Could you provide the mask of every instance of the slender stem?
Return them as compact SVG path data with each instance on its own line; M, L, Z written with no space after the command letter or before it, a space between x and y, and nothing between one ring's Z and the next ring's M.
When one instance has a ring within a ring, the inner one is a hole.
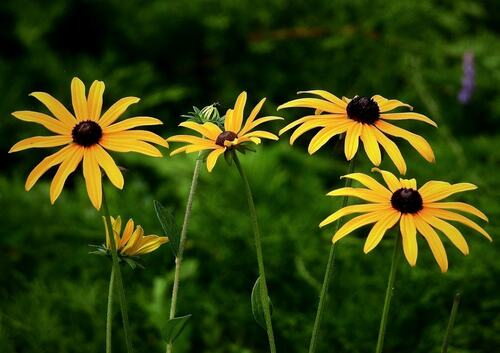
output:
M108 206L105 194L103 188L103 193L102 197L103 201L102 203L106 221L109 231L109 235L111 247L111 251L113 263L113 268L115 272L118 292L120 301L120 305L122 317L124 332L125 341L128 353L133 353L133 350L129 334L130 332L127 308L126 300L122 277L119 262L114 234L112 226L111 217Z
M233 153L234 161L240 175L244 183L253 230L256 250L260 281L260 296L264 312L264 316L268 338L271 353L276 353L275 343L270 310L268 291L265 272L260 234L256 211L251 190L250 185L236 153Z
M451 311L449 320L447 328L445 334L441 351L443 353L447 353L448 349L449 342L453 328L459 305L461 298L461 294L462 293L458 292L455 295L453 305Z
M394 285L396 273L400 255L400 246L399 246L401 235L397 232L395 239L390 271L387 286L382 314L378 336L377 344L376 349L376 353L380 353L382 352L387 323L389 310L394 290Z
M115 271L112 265L109 283L108 301L107 308L106 334L106 353L112 353L112 334L113 302L114 287L115 277Z
M309 348L309 353L315 353L318 339L323 316L328 296L328 291L332 276L335 257L335 246L332 242L330 249L328 260L325 271L325 273L321 290L311 338ZM355 157L349 162L348 173L349 174L353 172L355 164ZM348 196L344 196L342 202L341 208L345 207L348 202ZM336 222L335 233L339 229L342 224L341 218ZM352 179L346 177L345 187L349 187L352 183Z
M202 162L202 158L198 158L195 165L191 184L184 216L183 224L180 236L179 245L175 262L175 269L170 310L169 319L173 319L175 317L176 309L180 278L180 272L184 249L187 236L187 229L191 213L194 196L197 188L199 174ZM173 344L168 341L166 351L167 353L171 353L173 350Z

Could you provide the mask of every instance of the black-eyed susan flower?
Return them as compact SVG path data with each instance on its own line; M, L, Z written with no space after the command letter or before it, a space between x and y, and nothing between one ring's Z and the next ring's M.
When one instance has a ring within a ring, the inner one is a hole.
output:
M140 225L136 225L134 230L134 220L129 219L124 228L122 234L122 224L121 217L116 218L111 217L113 230L117 252L122 256L134 257L152 252L159 248L163 244L168 242L169 238L164 236L150 235L144 235L144 230ZM103 216L103 219L106 231L106 250L110 252L111 250L111 241L109 236L109 232L106 220Z
M179 142L188 143L185 146L178 148L171 153L171 156L183 152L189 153L201 151L210 151L207 157L207 168L209 172L213 169L219 156L228 150L237 149L245 143L250 143L259 144L262 138L274 140L278 140L277 136L269 132L261 130L251 131L262 123L275 120L281 120L284 118L273 116L268 116L257 119L256 118L265 101L265 97L255 106L246 120L244 118L244 109L246 102L247 96L246 92L242 92L237 99L233 109L228 109L225 117L223 129L212 122L207 122L202 124L191 121L182 122L180 126L188 128L201 134L203 136L199 137L188 135L177 135L166 139L171 142Z
M355 230L369 224L374 224L369 233L364 245L364 252L368 253L377 246L387 231L399 222L400 230L405 257L411 266L415 266L418 252L416 234L420 233L426 240L438 264L444 273L448 267L448 262L445 250L436 230L441 232L466 256L469 251L468 244L460 231L453 225L446 221L454 221L467 226L478 232L491 241L490 235L475 222L460 214L452 211L458 211L468 213L487 221L485 214L471 205L461 202L442 202L442 200L455 193L477 189L475 185L468 183L451 184L443 181L430 181L418 188L416 179L399 179L392 173L373 168L381 173L387 188L368 175L360 173L347 174L343 177L358 181L367 188L356 188L348 187L337 189L327 194L331 196L354 196L370 203L352 205L342 208L325 219L320 225L320 228L342 217L357 213L363 213L344 224L333 236L332 241L336 242Z
M54 117L39 112L29 111L17 111L11 114L18 119L40 124L57 135L31 137L18 142L10 149L9 153L32 148L43 148L63 146L60 150L42 160L31 172L26 181L25 187L28 192L41 176L50 168L59 165L50 187L50 199L53 204L60 194L67 178L78 166L83 159L83 172L89 197L94 207L99 209L102 201L101 167L115 187L122 189L124 184L122 173L106 150L121 152L136 152L155 157L162 157L161 152L149 142L168 147L166 140L151 132L143 130L129 130L139 126L163 124L156 118L140 116L127 119L120 122L115 122L126 110L131 105L141 100L135 97L126 97L119 100L101 115L105 84L101 81L94 81L87 96L85 90L85 86L81 80L75 77L71 83L71 91L74 114L67 110L65 106L49 94L42 92L35 92L31 94L48 108Z
M344 152L347 160L351 160L358 150L360 138L363 144L366 153L371 162L377 166L381 163L381 151L379 145L383 147L402 175L406 173L406 163L398 147L387 135L406 139L428 162L434 162L435 158L432 149L426 140L420 136L391 124L389 121L404 120L410 119L422 121L434 126L438 126L433 121L424 115L412 112L404 112L388 113L394 109L400 107L412 108L411 106L394 99L387 99L379 95L370 97L357 96L352 99L345 98L341 99L330 93L322 90L313 90L298 93L309 93L323 98L302 98L293 100L278 107L278 109L298 107L315 109L315 114L303 117L289 124L280 131L280 135L293 128L297 127L290 139L291 145L302 134L312 129L317 128L322 128L311 140L308 147L308 152L312 155L336 135L345 134Z

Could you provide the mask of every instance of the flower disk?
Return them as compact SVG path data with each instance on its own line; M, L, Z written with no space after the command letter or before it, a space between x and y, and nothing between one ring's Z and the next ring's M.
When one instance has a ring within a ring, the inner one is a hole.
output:
M72 134L73 142L84 147L88 147L98 143L102 136L102 129L99 124L95 122L90 120L86 120L79 123L72 129Z
M380 111L378 104L371 98L363 96L362 97L356 96L347 104L346 110L348 117L359 122L368 124L372 124L379 119Z
M468 244L460 231L448 221L458 222L478 232L491 241L490 235L476 223L459 213L450 211L454 210L471 214L487 221L486 215L476 208L463 202L440 202L445 198L456 193L476 189L475 185L467 183L452 184L441 181L429 181L418 189L416 179L399 179L389 172L373 168L373 170L380 172L387 186L383 185L370 176L360 173L354 173L343 176L363 184L366 188L343 187L327 194L331 196L355 197L368 201L367 203L350 205L340 209L321 222L320 228L345 216L358 213L363 214L353 218L345 223L333 236L332 241L334 243L363 226L374 224L367 235L363 252L368 253L378 245L388 230L399 223L400 232L402 239L403 250L408 263L412 266L416 265L418 251L417 240L417 232L425 238L442 272L446 272L448 268L448 261L445 249L437 231L442 233L466 256L469 251Z
M225 147L225 141L232 142L238 137L237 134L231 131L224 131L218 136L215 142L218 145L222 147Z

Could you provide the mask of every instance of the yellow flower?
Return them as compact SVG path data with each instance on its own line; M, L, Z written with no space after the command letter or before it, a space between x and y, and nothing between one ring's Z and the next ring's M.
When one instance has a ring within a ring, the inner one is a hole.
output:
M122 227L121 216L115 219L111 216L114 236L117 249L116 249L119 254L126 256L138 256L152 252L159 248L161 245L169 241L168 237L162 237L155 235L150 235L144 236L144 231L140 225L137 225L134 231L134 221L131 219L128 220L121 235L121 225ZM111 247L107 223L105 218L103 216L103 219L106 231L106 249L111 252Z
M182 152L189 153L206 150L211 150L207 157L207 168L209 172L213 169L219 156L227 150L236 149L242 144L248 142L259 144L262 138L274 140L278 140L277 136L269 132L260 130L254 131L250 131L262 123L274 120L281 120L284 118L273 116L269 116L255 119L265 101L264 97L253 109L243 125L244 115L244 109L246 102L247 96L246 92L242 92L237 99L233 109L228 109L224 122L224 131L216 125L210 122L202 124L191 121L182 122L179 126L185 127L200 133L203 137L197 137L189 135L179 135L173 136L167 139L167 141L188 143L186 145L175 150L171 154L171 156Z
M458 229L446 221L454 221L470 227L483 235L491 241L490 235L477 224L464 216L448 210L455 210L468 213L487 221L487 217L478 209L468 204L460 202L440 202L445 198L455 193L477 189L475 185L468 183L451 184L443 181L429 181L417 189L416 179L398 179L392 173L372 168L381 173L388 189L366 174L358 173L349 174L344 177L358 181L367 188L358 188L346 187L330 192L328 196L354 196L370 203L352 205L342 208L325 219L319 226L322 227L344 216L356 213L365 213L352 219L343 225L334 235L332 241L336 242L355 230L363 226L375 223L368 234L363 251L367 253L376 247L388 229L392 227L399 221L404 253L410 265L415 266L418 252L416 235L418 231L426 240L438 264L443 272L447 272L448 264L446 252L438 235L436 229L443 233L464 255L468 255L469 250L466 240Z
M116 187L122 190L124 183L122 173L106 150L121 152L136 152L155 157L162 157L161 152L148 141L168 148L166 140L151 132L143 130L129 130L142 125L158 125L163 123L159 120L151 117L135 117L116 123L115 122L125 111L131 105L141 100L135 97L126 97L121 99L114 104L102 115L101 111L105 86L102 81L94 81L86 97L84 83L76 77L71 82L72 103L75 114L70 113L57 99L44 92L35 92L30 94L45 105L54 117L39 112L29 111L15 111L12 115L21 120L38 123L56 134L52 136L38 136L25 139L17 143L10 149L9 153L32 148L44 148L66 145L57 152L43 159L30 173L24 186L28 192L40 177L53 166L60 165L52 181L50 189L50 197L52 205L60 194L67 178L83 160L83 172L89 197L94 207L99 209L102 201L101 168Z
M373 164L377 166L381 163L381 153L379 144L383 147L402 175L406 173L406 163L397 145L385 135L399 137L405 139L429 162L434 162L435 158L432 149L426 140L420 136L398 127L387 121L391 121L411 119L422 121L432 125L437 126L432 120L421 114L410 112L387 113L393 109L403 107L413 108L409 105L396 100L389 100L377 94L371 98L355 96L352 100L344 97L341 99L328 92L320 90L313 90L298 93L308 93L317 95L323 98L303 98L290 101L278 107L278 109L297 107L316 109L315 114L306 116L291 123L280 131L280 135L293 128L299 126L291 136L290 141L291 145L302 134L312 129L320 127L322 128L312 139L309 144L308 151L312 155L334 136L345 133L345 139L344 150L347 160L351 160L357 152L360 138L363 143L364 148L368 157Z

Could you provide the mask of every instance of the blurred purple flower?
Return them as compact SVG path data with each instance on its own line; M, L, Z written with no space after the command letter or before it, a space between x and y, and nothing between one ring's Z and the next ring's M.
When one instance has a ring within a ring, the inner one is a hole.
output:
M474 91L475 83L474 55L472 52L465 52L463 56L463 67L462 84L461 89L458 95L459 102L463 104L467 104L470 100Z

